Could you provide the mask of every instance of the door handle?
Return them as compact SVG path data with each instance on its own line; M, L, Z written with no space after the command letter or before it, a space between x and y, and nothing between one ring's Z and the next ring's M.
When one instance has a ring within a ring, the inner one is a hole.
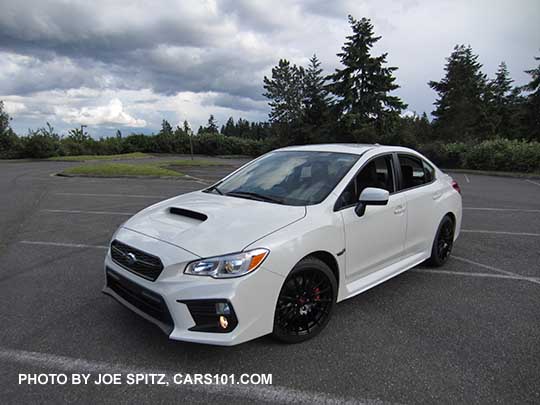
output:
M434 193L433 196L432 196L434 200L435 200L439 199L442 195L443 193L439 191L439 192Z
M396 206L394 210L394 214L398 215L404 212L405 211L405 207L403 205L399 205L397 206Z

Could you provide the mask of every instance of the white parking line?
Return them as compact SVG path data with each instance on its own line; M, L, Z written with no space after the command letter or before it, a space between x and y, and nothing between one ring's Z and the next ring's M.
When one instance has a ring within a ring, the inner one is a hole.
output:
M539 281L535 278L531 278L527 277L506 275L501 274L485 273L469 272L451 271L447 270L425 269L415 269L412 271L416 272L434 274L456 275L463 276L480 277L505 279L520 280L536 282Z
M177 370L173 374L168 370L162 370L143 368L116 363L110 363L37 352L28 351L5 348L0 348L0 359L7 362L24 365L26 367L44 368L74 373L118 373L122 374L135 373L149 373L166 374L166 380L171 383L166 387L180 390L210 395L223 396L246 399L253 402L268 402L298 404L352 404L383 405L389 403L374 399L348 398L326 393L300 390L276 385L242 385L238 384L224 385L177 385L173 383L173 375L178 373L185 375L188 374Z
M133 213L125 212L103 211L94 211L72 210L68 210L48 209L42 209L41 212L57 213L78 214L104 215L120 215L131 216L135 214Z
M57 247L81 248L89 248L108 249L108 246L98 245L81 244L63 243L56 242L38 241L31 241L23 240L18 243L33 245L58 246Z
M517 277L513 276L498 274L488 273L466 272L454 271L446 270L426 269L422 268L420 269L413 269L413 272L427 273L434 274L439 274L458 275L462 276L485 277L500 278L509 279L522 279L521 277Z
M160 199L169 198L169 196L157 195L148 195L126 194L106 194L84 193L70 193L61 192L57 193L53 193L56 195L73 196L78 196L101 197L110 197L141 198L156 199Z
M470 181L469 177L465 174L464 175L465 179L467 183L470 183Z
M540 233L517 232L495 231L483 230L479 230L461 229L460 233L461 232L466 233L471 233L492 234L509 235L518 236L527 236L540 237Z
M450 256L456 260L470 264L502 274L507 276L514 277L529 281L540 285L540 279L533 277L528 277L524 276L505 270L481 263L462 257L454 255Z
M525 181L530 183L532 184L536 184L534 185L540 186L540 183L538 182L533 181L528 179L525 180Z
M486 211L500 211L505 212L503 211L514 212L537 213L540 213L540 209L530 209L508 208L497 208L477 207L463 207L463 210L467 210Z

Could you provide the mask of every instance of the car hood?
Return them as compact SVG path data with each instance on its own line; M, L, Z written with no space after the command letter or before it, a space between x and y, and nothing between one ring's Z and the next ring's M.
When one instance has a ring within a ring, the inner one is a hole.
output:
M240 251L253 242L288 225L301 219L306 215L306 209L302 206L289 206L209 193L198 191L169 199L144 209L128 220L123 227L180 247L200 257L211 257Z

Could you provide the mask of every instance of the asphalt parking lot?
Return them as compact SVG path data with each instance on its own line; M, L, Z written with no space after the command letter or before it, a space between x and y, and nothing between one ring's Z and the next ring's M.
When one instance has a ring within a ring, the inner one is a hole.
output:
M205 182L194 180L67 178L50 175L75 163L39 162L0 163L0 403L80 401L128 403L185 401L201 403L216 400L239 403L267 402L324 403L352 401L367 403L540 403L540 181L475 175L454 174L463 189L464 208L463 231L448 264L441 269L416 268L337 306L329 326L317 338L299 345L283 345L265 337L234 347L217 347L170 341L159 329L102 294L104 249L115 229L133 213L161 199L201 188ZM273 386L110 386L18 385L18 373L123 372L150 371L173 373L273 373ZM227 160L225 165L204 174L206 182L230 170L241 161Z

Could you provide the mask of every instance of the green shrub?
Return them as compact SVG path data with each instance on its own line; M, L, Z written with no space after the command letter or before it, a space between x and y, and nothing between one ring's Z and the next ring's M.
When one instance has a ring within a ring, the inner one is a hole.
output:
M540 143L515 140L502 139L487 140L480 143L469 148L465 157L465 166L471 169L488 170L509 171L536 172L540 171Z
M97 141L88 135L83 133L79 130L72 130L67 137L62 138L60 141L60 155L65 156L88 155L101 154L101 149L99 146Z
M499 138L492 140L487 140L477 144L455 143L444 144L439 142L423 145L419 147L420 151L436 164L444 168L465 168L479 170L510 171L523 172L540 172L540 143Z
M468 148L467 144L461 143L456 143L444 144L440 142L435 142L433 143L421 145L418 149L431 160L439 166L445 168L460 168L464 167L464 161Z
M28 136L20 138L22 143L22 156L28 158L46 158L60 155L60 139L58 135L43 128L36 131L29 131Z
M122 153L143 152L156 152L154 145L154 136L149 136L142 134L133 134L121 139L122 143Z
M267 151L267 148L265 142L260 140L253 140L215 134L204 133L193 137L194 152L198 154L213 155L244 155L257 156Z
M106 138L101 138L97 143L97 147L99 154L104 155L115 155L124 153L124 143L122 138L114 137L108 137Z
M75 130L71 131L69 136L61 139L48 124L47 127L34 131L30 131L28 136L19 137L11 131L6 131L0 135L0 158L45 158L55 156L96 155L107 155L139 152L150 153L169 153L186 154L190 153L190 138L184 133L178 132L153 135L133 134L126 137L113 137L96 140ZM540 142L529 142L522 140L513 140L499 138L476 143L443 143L439 141L418 145L417 149L442 168L461 168L483 170L529 172L540 172ZM212 133L203 133L192 137L194 153L206 155L239 155L258 156L271 150L285 146L291 142L290 138L274 136L263 140L248 139ZM369 127L365 127L357 132L358 137L366 140L371 134ZM407 136L402 136L401 142L387 142L401 144ZM394 139L389 135L388 140Z
M13 159L17 158L22 157L22 144L19 138L10 128L0 133L0 159Z

